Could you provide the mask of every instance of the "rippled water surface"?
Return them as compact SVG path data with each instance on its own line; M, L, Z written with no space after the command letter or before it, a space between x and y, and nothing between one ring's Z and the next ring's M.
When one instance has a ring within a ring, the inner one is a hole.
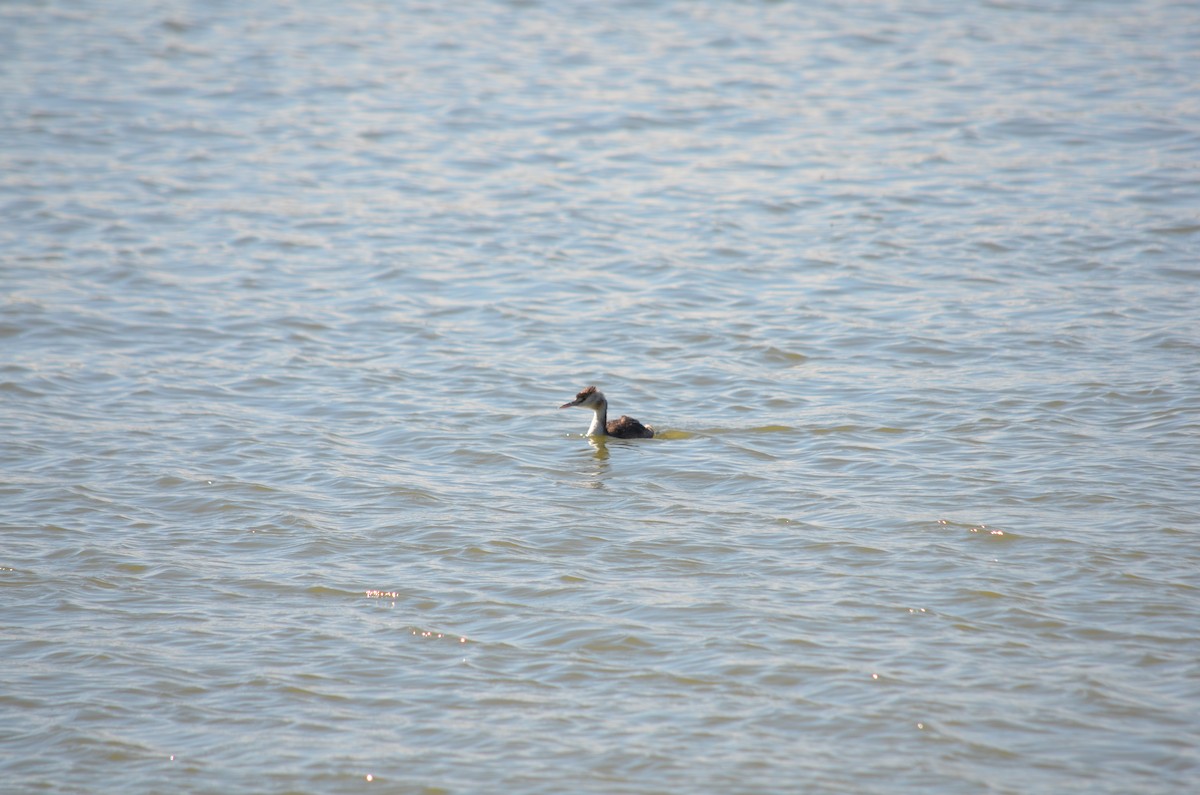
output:
M1184 793L1200 784L1200 12L1193 2L615 2L108 3L55 1L0 3L0 776L6 792ZM588 441L586 411L556 409L588 383L660 433L652 441Z

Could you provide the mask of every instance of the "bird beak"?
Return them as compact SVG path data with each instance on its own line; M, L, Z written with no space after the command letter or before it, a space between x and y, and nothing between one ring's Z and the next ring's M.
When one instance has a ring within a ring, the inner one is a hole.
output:
M566 403L559 407L561 409L570 407L574 406L578 404L578 401L574 401Z

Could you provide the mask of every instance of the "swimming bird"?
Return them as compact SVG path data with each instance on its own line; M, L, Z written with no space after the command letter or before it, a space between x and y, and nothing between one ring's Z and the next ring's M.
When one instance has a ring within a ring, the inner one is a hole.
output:
M607 401L603 393L594 386L588 386L579 392L573 401L564 404L559 408L578 407L590 409L595 413L587 432L587 436L606 436L625 439L636 438L651 438L655 435L653 428L643 424L637 420L623 415L618 419L611 422L607 421Z

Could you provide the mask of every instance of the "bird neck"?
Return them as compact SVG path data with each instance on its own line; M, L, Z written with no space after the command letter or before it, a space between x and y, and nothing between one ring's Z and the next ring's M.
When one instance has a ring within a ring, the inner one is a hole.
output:
M603 401L593 408L594 414L591 424L587 432L587 436L601 436L606 435L607 415L607 401Z

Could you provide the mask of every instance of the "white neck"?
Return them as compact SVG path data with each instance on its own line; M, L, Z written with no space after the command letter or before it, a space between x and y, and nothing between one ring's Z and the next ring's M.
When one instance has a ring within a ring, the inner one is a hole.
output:
M587 436L602 436L606 435L606 425L607 403L603 401L593 408L594 414L592 421L587 432Z

